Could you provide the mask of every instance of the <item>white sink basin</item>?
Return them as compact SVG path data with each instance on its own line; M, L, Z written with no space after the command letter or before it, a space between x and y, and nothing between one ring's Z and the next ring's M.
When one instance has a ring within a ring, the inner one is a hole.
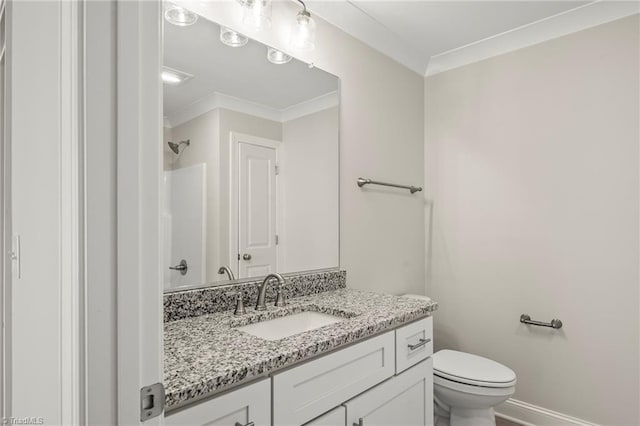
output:
M284 338L300 333L316 329L327 325L336 323L345 320L342 318L326 314L312 311L307 311L270 320L247 325L237 329L263 339L272 341Z

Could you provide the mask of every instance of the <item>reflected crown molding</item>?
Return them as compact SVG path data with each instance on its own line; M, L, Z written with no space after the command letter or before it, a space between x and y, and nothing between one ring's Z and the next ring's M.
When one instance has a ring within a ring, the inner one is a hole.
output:
M245 100L221 93L215 92L179 110L168 114L164 119L164 126L170 128L183 124L205 113L219 108L223 108L282 123L340 105L339 104L339 93L335 91L326 94L283 109L274 108Z

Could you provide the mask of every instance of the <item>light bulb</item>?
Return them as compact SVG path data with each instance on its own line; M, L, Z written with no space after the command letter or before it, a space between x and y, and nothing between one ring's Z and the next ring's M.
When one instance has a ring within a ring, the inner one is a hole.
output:
M243 15L242 22L244 26L254 30L270 29L271 23L272 5L271 0L244 0L240 3L243 5Z
M178 85L183 83L193 77L191 74L164 66L162 68L161 77L163 82L170 85Z
M164 82L170 84L178 84L182 81L181 78L176 75L166 71L163 71L161 75Z
M179 26L188 26L197 23L198 15L188 10L178 6L169 4L165 9L164 15L166 20L172 24Z
M237 32L225 27L220 27L220 41L224 44L228 46L235 47L241 47L247 44L249 38Z
M291 46L300 50L313 50L315 46L315 40L316 24L310 14L305 9L304 11L299 12L296 18L296 23L291 32L290 41Z
M292 57L279 50L271 48L268 48L268 52L267 57L269 61L270 62L274 64L285 64L291 61Z

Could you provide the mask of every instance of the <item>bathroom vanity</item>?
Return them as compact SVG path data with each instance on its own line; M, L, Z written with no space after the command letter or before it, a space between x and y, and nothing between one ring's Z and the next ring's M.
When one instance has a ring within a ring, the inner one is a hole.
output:
M165 326L165 384L167 395L167 411L165 423L171 425L323 425L382 424L431 425L433 421L432 340L432 319L430 315L437 307L436 303L340 288L311 295L293 298L285 308L270 307L266 312L256 312L251 309L244 316L235 316L228 311L168 322ZM337 318L337 322L275 340L270 340L251 334L263 331L241 331L246 325L265 324L276 319L313 312Z

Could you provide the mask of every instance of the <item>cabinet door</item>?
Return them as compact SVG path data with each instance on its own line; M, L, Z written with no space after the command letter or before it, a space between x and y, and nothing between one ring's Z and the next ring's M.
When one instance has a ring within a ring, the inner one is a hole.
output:
M344 406L340 406L321 416L307 423L302 426L346 426L346 410Z
M362 426L433 426L433 392L432 359L428 358L399 375L392 378L344 404L347 409L347 425Z
M258 426L271 426L270 401L270 379L263 380L204 402L198 403L174 414L170 412L165 418L164 425L187 426L230 426L254 424Z
M316 359L273 376L273 426L287 426L303 424L332 409L390 377L394 375L395 363L394 331L390 331L384 334Z

